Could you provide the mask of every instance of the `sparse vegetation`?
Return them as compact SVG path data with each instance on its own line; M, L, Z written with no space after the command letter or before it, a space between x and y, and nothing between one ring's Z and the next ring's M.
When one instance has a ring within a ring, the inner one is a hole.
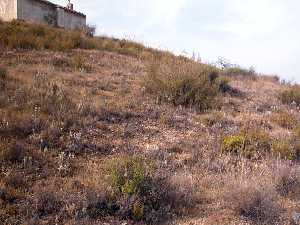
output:
M11 23L0 22L0 62L0 195L0 224L206 224L289 224L293 213L299 211L300 188L299 184L300 134L297 97L298 87L278 82L271 78L253 75L226 75L225 69L197 62L188 58L145 47L132 41L86 35L81 31L68 31L15 21ZM282 101L278 101L278 92Z
M292 129L296 127L299 121L298 118L294 115L290 113L285 111L282 111L277 113L272 114L271 120L275 123L282 127L288 129Z
M104 50L114 52L121 54L135 56L133 57L150 58L155 54L166 55L173 58L172 54L145 47L141 44L125 39L121 40L105 37L93 37L96 29L92 27L87 27L82 30L68 31L47 26L37 25L32 25L16 20L9 23L0 23L0 47L7 49L26 49L30 50L34 49L38 50L42 50L46 49L58 51L65 51L78 48L81 49L91 49Z
M296 104L294 105L299 106L300 104L300 87L297 85L295 85L286 90L281 93L280 92L279 99L283 102L281 103L288 104Z
M229 196L229 203L233 209L234 212L252 222L262 224L276 224L278 221L280 213L280 207L276 200L276 194L272 188L264 189L260 186L254 184L250 185L246 184L240 184L236 187L232 187L232 189L228 195Z

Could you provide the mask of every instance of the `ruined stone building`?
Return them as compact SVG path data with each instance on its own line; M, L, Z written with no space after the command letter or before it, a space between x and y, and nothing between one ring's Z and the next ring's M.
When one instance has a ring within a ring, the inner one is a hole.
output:
M14 19L23 20L29 22L42 24L46 24L60 27L68 29L74 29L84 27L86 24L86 16L79 12L73 10L73 5L69 2L68 7L63 7L55 4L49 1L43 0L0 0L0 19L4 21L10 21Z

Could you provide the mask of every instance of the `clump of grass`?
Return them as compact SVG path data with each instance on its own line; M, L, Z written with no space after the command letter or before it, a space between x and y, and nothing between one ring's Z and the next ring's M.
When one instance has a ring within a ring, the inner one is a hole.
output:
M293 114L286 111L282 111L280 112L279 112L272 114L271 119L272 121L282 127L287 129L291 129L295 128L295 127L298 123L299 122L296 116Z
M156 97L158 101L171 103L176 106L194 107L200 111L203 111L218 107L217 97L219 92L218 71L217 69L211 66L205 65L184 60L174 60L168 61L161 58L160 62L154 62L149 66L148 73L143 82L146 91Z
M222 143L221 150L224 153L230 153L239 154L244 156L248 158L258 158L267 153L270 152L271 148L271 140L269 136L265 131L257 129L248 129L250 130L243 131L240 133L236 135L225 136Z
M281 103L287 104L289 105L294 104L298 106L300 106L300 87L297 85L295 85L286 90L281 93L280 92L279 99L283 102Z

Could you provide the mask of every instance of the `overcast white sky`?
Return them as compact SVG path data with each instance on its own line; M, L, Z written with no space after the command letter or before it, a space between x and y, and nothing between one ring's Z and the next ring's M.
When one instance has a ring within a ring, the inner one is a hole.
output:
M186 52L190 54L194 52L200 55L203 61L215 61L220 57L224 57L235 63L248 67L253 65L258 72L279 75L287 80L300 82L300 0L294 0L73 0L75 9L87 14L88 23L97 25L97 33L111 36L131 38L151 46L166 49L178 53ZM51 0L55 3L66 5L67 0Z

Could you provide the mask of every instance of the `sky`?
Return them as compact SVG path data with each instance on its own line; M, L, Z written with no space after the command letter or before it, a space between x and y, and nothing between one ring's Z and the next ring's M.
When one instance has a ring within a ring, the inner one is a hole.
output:
M273 75L278 75L284 80L300 82L300 0L150 0L72 0L75 9L86 14L88 24L96 25L98 35L104 35L130 39L144 43L145 45L171 51L177 54L191 55L195 53L204 62L213 63L221 57L226 59L233 63L246 67L254 66L257 72ZM51 0L56 3L66 5L67 0Z

